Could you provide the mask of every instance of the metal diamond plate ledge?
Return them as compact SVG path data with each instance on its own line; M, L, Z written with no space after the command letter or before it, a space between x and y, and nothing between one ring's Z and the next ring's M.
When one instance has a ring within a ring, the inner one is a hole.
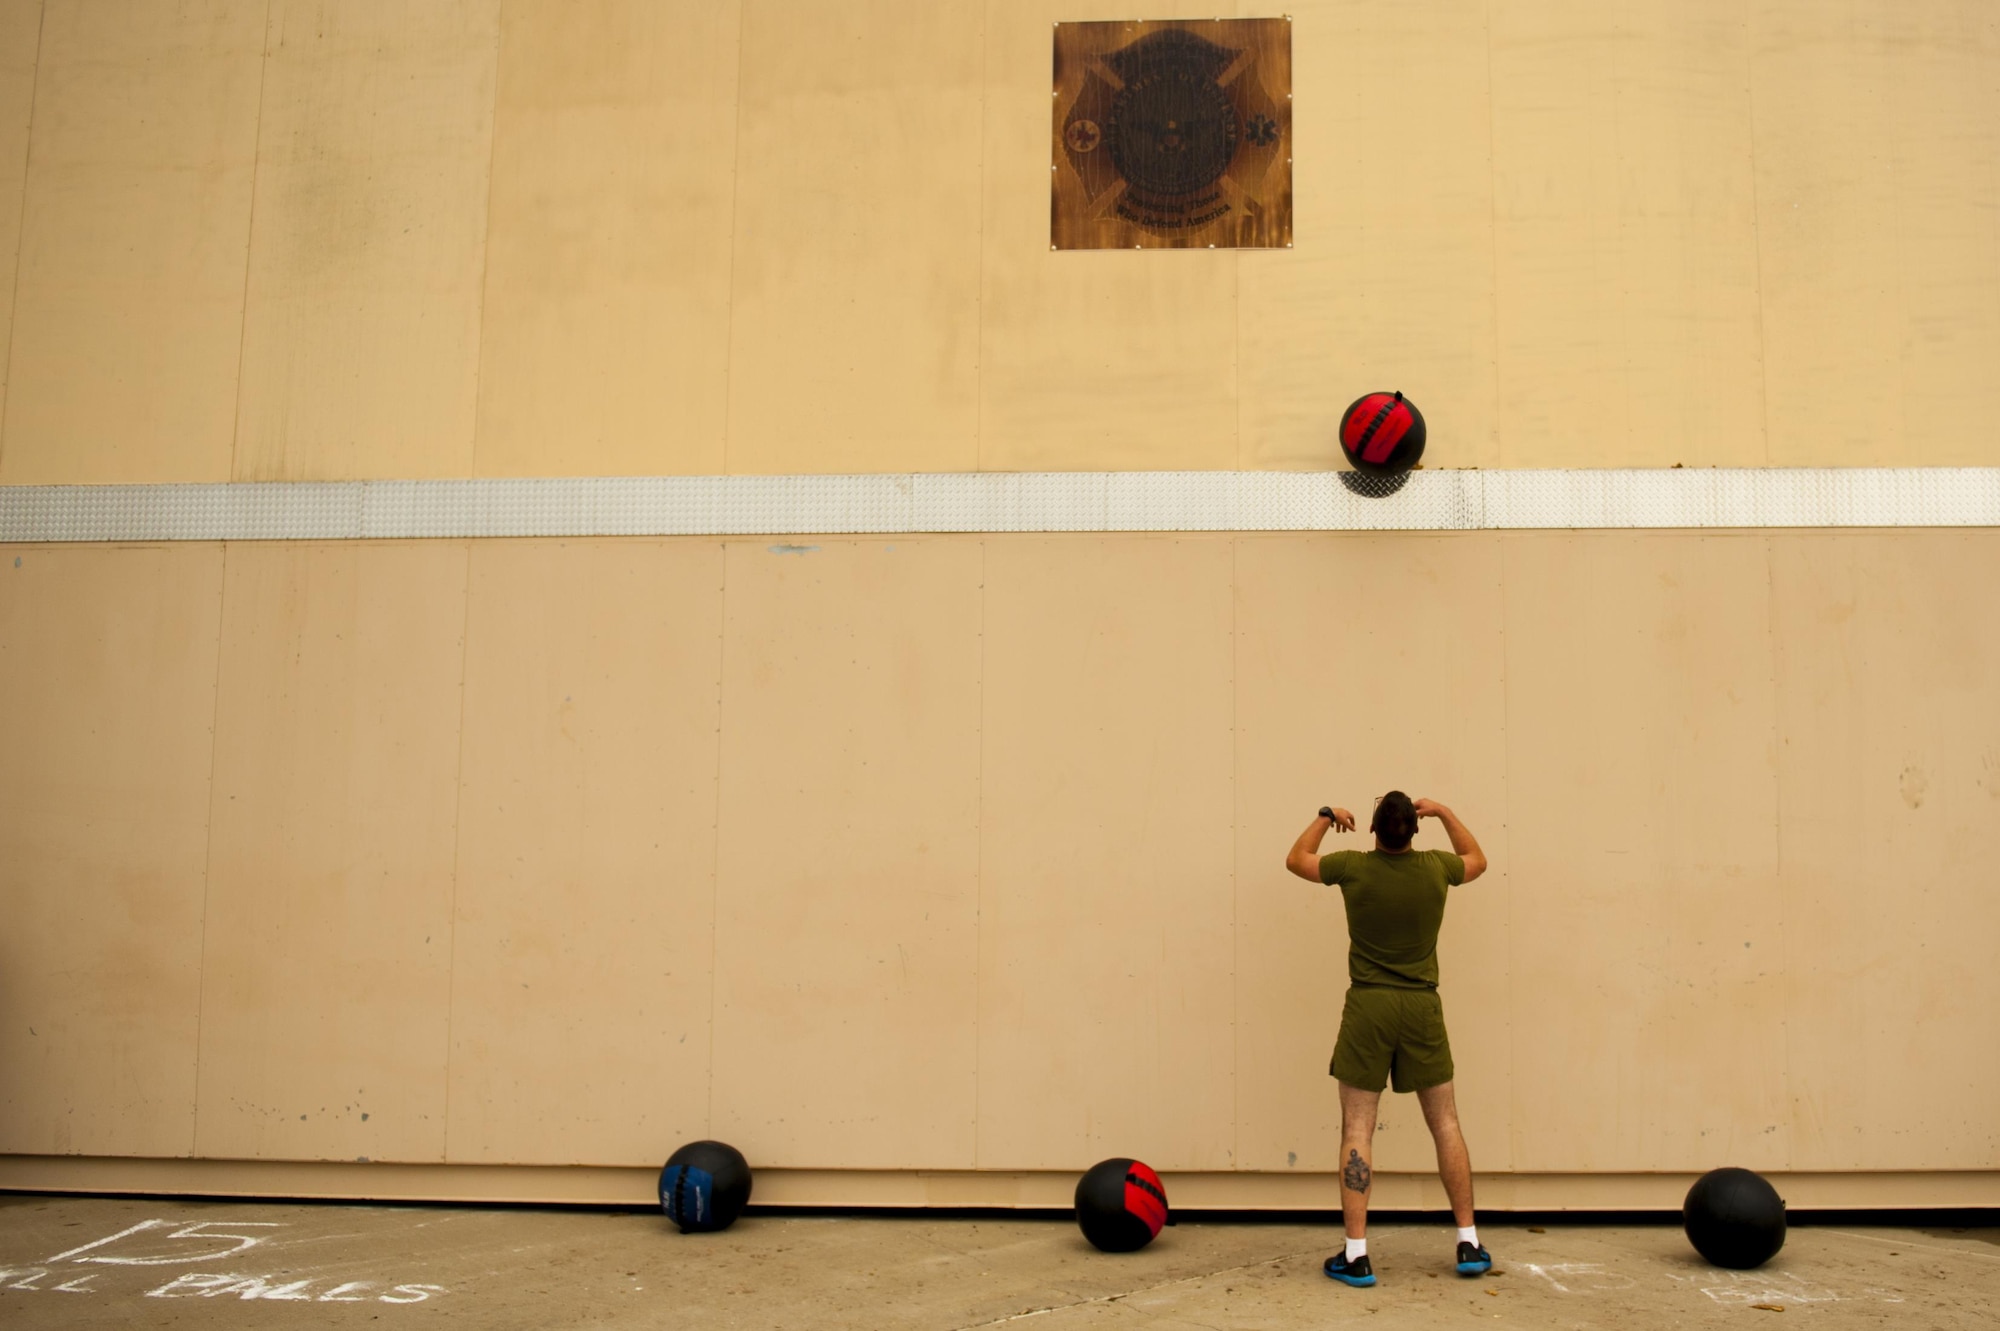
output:
M0 542L385 539L664 535L764 535L1049 532L1198 532L1653 528L1941 527L2000 525L2000 468L1415 472L1391 494L1339 472L1120 472L642 477L45 487L0 487Z

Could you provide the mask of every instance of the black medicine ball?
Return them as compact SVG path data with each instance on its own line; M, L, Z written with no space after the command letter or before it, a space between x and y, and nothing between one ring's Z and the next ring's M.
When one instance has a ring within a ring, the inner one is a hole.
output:
M684 1233L723 1230L735 1221L751 1196L752 1173L742 1153L725 1143L703 1140L682 1146L670 1156L659 1177L659 1193L662 1210Z
M1715 1266L1750 1270L1771 1259L1783 1246L1786 1234L1785 1203L1769 1182L1751 1170L1731 1167L1713 1170L1701 1177L1688 1192L1683 1209L1684 1230L1695 1249Z
M1342 417L1339 432L1342 448L1351 465L1358 471L1379 476L1399 475L1412 469L1423 456L1427 432L1422 414L1399 391L1368 393L1351 404Z
M1088 1242L1105 1252L1130 1252L1142 1248L1156 1236L1169 1217L1166 1194L1157 1174L1143 1163L1120 1157L1099 1162L1083 1175L1074 1194L1077 1221Z

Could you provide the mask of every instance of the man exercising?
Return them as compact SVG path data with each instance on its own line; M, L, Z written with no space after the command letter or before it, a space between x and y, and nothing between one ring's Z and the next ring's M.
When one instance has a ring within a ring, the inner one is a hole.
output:
M1351 812L1326 806L1298 838L1286 859L1287 869L1305 879L1342 888L1350 940L1348 989L1330 1071L1338 1081L1342 1116L1344 1250L1325 1260L1325 1274L1351 1286L1375 1285L1366 1245L1366 1213L1372 1177L1372 1141L1382 1089L1392 1081L1396 1093L1415 1092L1435 1144L1438 1169L1458 1227L1456 1271L1474 1277L1491 1269L1491 1256L1477 1241L1470 1160L1457 1117L1453 1087L1454 1070L1439 996L1436 949L1448 888L1479 878L1488 865L1476 839L1448 807L1393 790L1378 801L1371 822L1375 849L1318 854L1327 831L1353 832L1356 825ZM1454 847L1451 852L1410 848L1420 817L1440 820Z

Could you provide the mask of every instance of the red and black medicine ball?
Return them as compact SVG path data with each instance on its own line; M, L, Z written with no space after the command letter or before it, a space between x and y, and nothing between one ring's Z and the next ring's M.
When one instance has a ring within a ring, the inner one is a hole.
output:
M1156 1237L1168 1218L1167 1196L1157 1174L1143 1163L1122 1157L1100 1161L1082 1176L1075 1193L1076 1219L1085 1237L1098 1249L1108 1252L1129 1252L1139 1250Z
M1398 475L1414 467L1423 454L1427 432L1422 414L1399 391L1368 393L1351 404L1342 417L1339 434L1344 453L1355 470L1375 475Z

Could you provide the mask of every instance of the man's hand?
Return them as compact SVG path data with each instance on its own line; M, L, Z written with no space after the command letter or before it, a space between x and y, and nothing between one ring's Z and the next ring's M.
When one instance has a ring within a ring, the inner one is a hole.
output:
M1319 882L1319 848L1327 831L1336 828L1344 832L1352 831L1355 826L1353 816L1346 810L1328 806L1322 808L1319 814L1299 836L1286 859L1286 868L1298 877L1314 882Z
M1441 820L1451 841L1454 853L1459 855L1464 865L1464 876L1462 881L1468 883L1482 875L1487 867L1486 857L1472 834L1449 808L1433 800L1422 798L1414 801L1414 808L1419 818L1434 817Z

